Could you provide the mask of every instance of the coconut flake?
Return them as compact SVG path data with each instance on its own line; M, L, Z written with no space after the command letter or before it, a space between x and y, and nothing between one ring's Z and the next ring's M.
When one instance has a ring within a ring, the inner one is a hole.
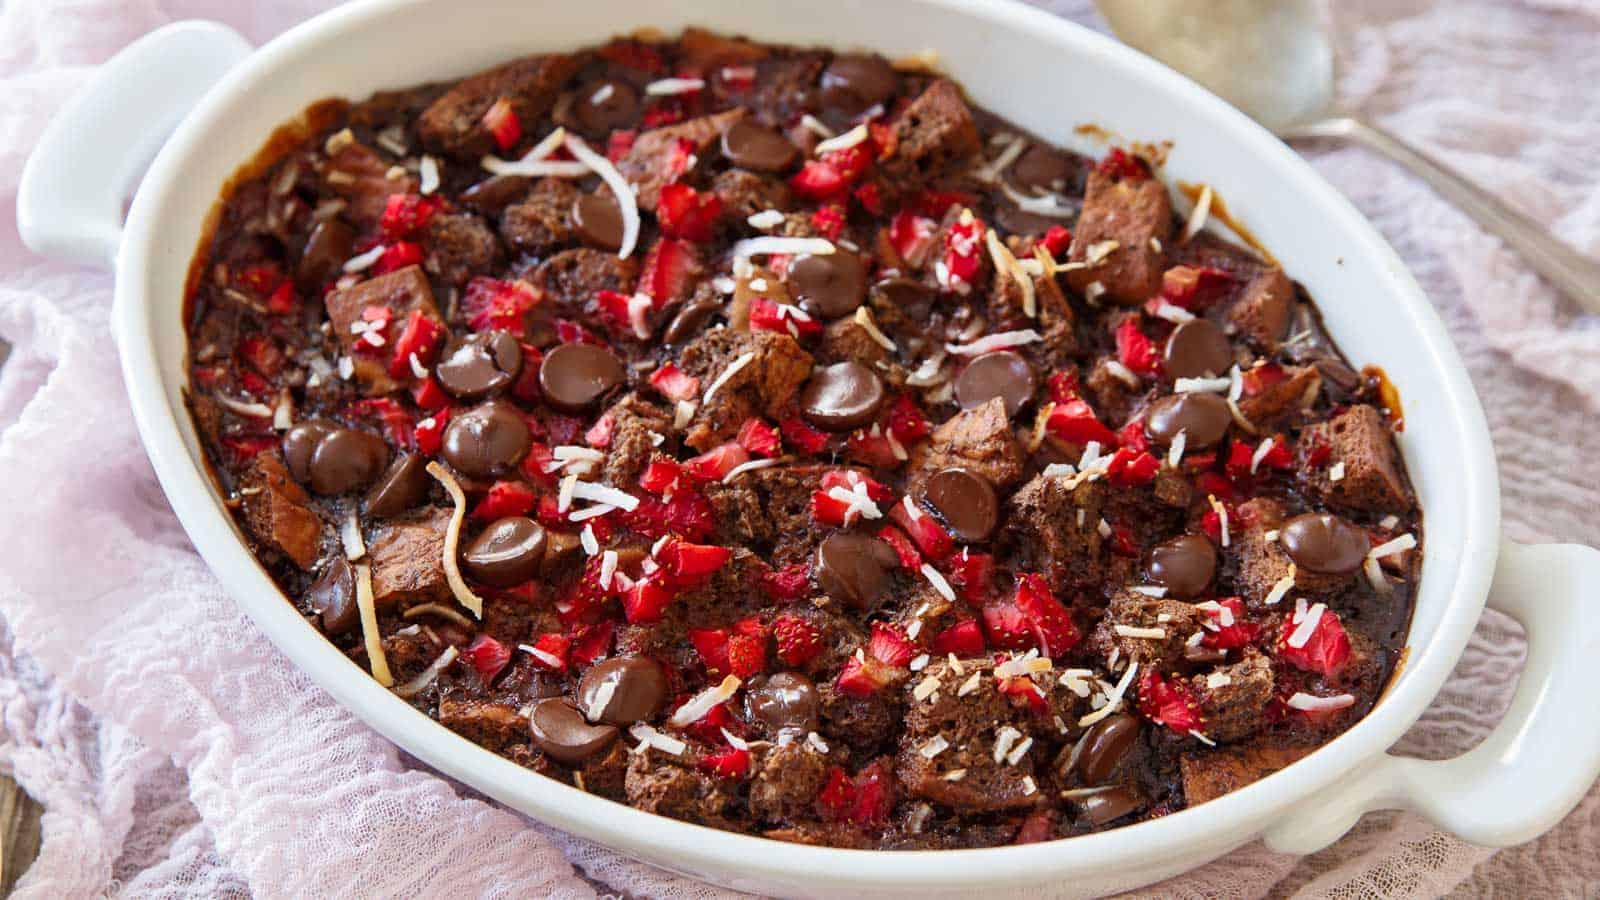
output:
M909 671L918 672L924 670L932 659L928 654L924 653L913 658L908 665Z
M786 216L782 211L775 209L766 209L750 215L746 220L750 227L763 231L769 230L784 223Z
M274 409L258 402L246 402L233 399L219 393L213 395L220 404L229 410L239 415L252 418L274 418Z
M940 679L934 675L929 675L924 678L913 688L912 695L916 701L924 701L937 692L941 685Z
M568 521L574 523L585 521L617 511L618 507L605 503L598 503L573 512L568 517Z
M1056 194L1047 194L1040 196L1029 196L1018 191L1002 178L999 183L1002 192L1022 211L1044 217L1070 219L1077 217L1079 211L1073 207L1062 203Z
M736 374L751 363L755 357L755 352L748 351L735 358L710 384L706 389L702 397L702 402L709 403L717 391Z
M1002 679L1024 677L1051 671L1053 664L1049 658L1035 656L1010 659L995 666L994 671L994 677Z
M605 156L595 152L579 137L570 134L565 137L565 146L580 162L587 166L609 186L620 207L623 224L623 237L617 253L619 258L627 258L634 250L640 232L640 217L636 198L632 189L623 176Z
M721 478L722 483L729 483L741 475L747 472L766 468L778 465L783 461L779 459L756 459L737 465Z
M1117 624L1113 628L1118 635L1129 638L1162 640L1167 637L1166 629L1158 627L1140 627Z
M897 349L896 343L883 333L875 321L868 307L860 306L855 311L854 320L874 341L888 351L893 352Z
M957 697L964 697L976 691L982 685L982 673L978 672L973 672L967 680L960 685L957 690Z
M1013 253L1001 242L994 229L985 229L985 242L996 270L1007 273L1018 285L1021 292L1023 312L1030 318L1037 318L1037 304L1033 279L1022 269Z
M1139 661L1131 662L1116 685L1105 697L1106 703L1094 711L1080 718L1077 724L1081 727L1087 727L1096 723L1109 716L1121 706L1124 695L1132 683L1135 674L1139 667Z
M449 646L430 665L409 682L393 689L394 693L403 698L410 698L424 690L435 681L440 673L458 658L459 652L455 646Z
M833 137L835 133L834 131L811 114L807 113L802 116L800 121L802 126L809 130L820 137L825 139Z
M340 533L341 542L346 559L353 562L366 556L367 551L363 540L361 526L356 511L352 508L341 524Z
M1186 448L1187 436L1186 429L1181 429L1170 444L1167 460L1169 467L1176 469L1180 464Z
M731 254L735 260L746 259L760 255L827 255L835 252L837 247L831 242L821 238L761 236L739 240L732 246Z
M1107 358L1103 363L1107 372L1129 387L1135 389L1140 387L1141 381L1138 375L1119 361Z
M575 499L588 500L613 506L628 512L634 511L639 505L639 499L614 487L588 482L578 481L573 484L572 495Z
M1319 602L1309 607L1303 618L1298 619L1298 625L1285 641L1290 648L1300 649L1304 648L1317 628L1327 608L1324 603Z
M438 160L430 155L423 155L419 165L419 192L424 195L429 195L435 192L440 185L440 173Z
M1200 194L1179 238L1179 243L1186 243L1193 238L1204 228L1213 200L1213 191L1209 185L1203 185Z
M1368 556L1374 559L1381 559L1387 556L1415 548L1418 542L1412 534L1403 534L1371 549Z
M1386 530L1391 530L1399 524L1399 517L1393 514L1389 514L1379 521L1378 526Z
M686 743L661 732L641 722L630 727L629 734L641 743L635 752L642 752L647 748L653 748L673 756L681 756L687 748Z
M816 731L810 731L806 737L806 745L815 751L822 754L827 754L830 749L828 745L822 737Z
M370 670L375 680L384 687L391 687L394 682L383 648L377 618L370 566L363 562L355 565L357 602L365 649L369 659Z
M651 82L646 85L645 91L648 96L672 96L701 91L705 88L706 83L703 79L695 78L689 78L669 77Z
M1263 601L1265 605L1277 605L1295 585L1295 572L1294 565L1291 561L1291 568L1288 574L1278 580L1267 594Z
M733 698L736 694L742 682L737 676L728 675L719 684L702 690L685 703L669 718L668 723L676 727L684 727L697 721L706 715L713 708Z
M1338 482L1343 480L1345 476L1345 464L1342 460L1334 463L1328 470L1328 477L1331 482Z
M1256 474L1259 466L1273 448L1275 443L1274 438L1268 437L1262 440L1252 455L1249 472L1253 475Z
M1024 345L1042 340L1041 334L1032 329L1024 329L988 335L970 343L945 345L946 352L961 356L976 356L993 351Z
M606 550L601 556L601 563L599 577L599 584L602 589L609 590L619 562L619 556L615 550Z
M1162 298L1158 297L1155 302L1154 316L1176 324L1182 324L1192 321L1196 318L1194 314Z
M1178 393L1201 392L1221 393L1229 390L1232 383L1229 378L1177 378L1174 383L1174 391Z
M868 125L864 122L843 133L820 141L813 149L813 154L819 157L829 153L849 149L858 145L868 139L869 133Z
M1011 134L998 136L1006 140L1006 145L1000 154L976 171L974 175L978 180L988 183L994 182L1028 147L1029 143L1022 135Z
M454 609L439 603L425 603L405 609L401 617L408 620L425 615L438 615L466 628L474 627L470 620Z
M596 691L584 713L589 722L596 722L600 720L614 696L618 682L614 680L604 680Z
M921 572L938 593L948 601L954 601L956 597L955 593L946 578L929 564L924 563L920 568Z
M1287 705L1294 709L1319 712L1334 711L1352 706L1357 701L1351 694L1343 694L1327 697L1321 697L1301 692L1296 692L1287 700Z
M384 254L386 247L380 244L363 253L349 259L343 265L343 272L354 273L363 271L377 262Z
M1205 684L1207 688L1213 690L1228 686L1232 683L1232 679L1230 675L1220 672L1212 672L1207 675Z
M997 764L1001 763L1019 739L1023 737L1022 733L1013 726L1007 725L997 731L992 755L993 761Z
M1015 767L1026 754L1029 749L1033 746L1035 740L1031 737L1027 737L1010 750L1005 758L1007 765Z
M685 400L676 401L673 427L677 430L681 430L687 427L692 420L698 408L694 401Z
M482 620L483 600L468 587L461 575L458 562L458 552L461 529L466 512L467 502L460 484L442 465L435 461L427 464L426 471L441 483L451 498L454 507L445 535L442 561L448 585L457 602L473 613L477 619Z
M1369 556L1363 562L1363 571L1369 582L1377 593L1387 596L1393 593L1393 586L1383 572L1377 558Z
M1152 585L1131 586L1130 590L1157 599L1164 598L1168 592L1168 588L1164 586Z
M1218 500L1214 495L1208 495L1208 503L1218 516L1220 529L1220 542L1222 547L1226 548L1230 546L1230 526L1228 512L1225 505Z
M920 755L927 759L933 759L949 747L949 742L941 735L936 735L920 747L918 751Z

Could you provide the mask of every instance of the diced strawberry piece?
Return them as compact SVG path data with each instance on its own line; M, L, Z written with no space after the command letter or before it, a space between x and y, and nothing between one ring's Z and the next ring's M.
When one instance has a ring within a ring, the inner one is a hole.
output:
M676 539L669 539L656 554L656 558L668 575L677 580L701 578L717 571L732 557L732 550L724 547L696 544Z
M1141 331L1136 316L1129 316L1115 329L1115 338L1118 360L1130 370L1138 374L1157 378L1161 373L1163 365L1161 351L1152 340Z
M377 418L384 429L386 438L394 445L408 447L414 446L414 421L411 414L397 401L389 397L364 398L351 405L352 412L359 416Z
M615 130L608 137L606 149L606 156L611 162L616 163L628 155L637 137L637 130Z
M707 754L696 764L699 770L714 777L726 779L742 779L747 775L750 767L750 753L746 749L730 748Z
M243 361L266 378L274 378L281 372L286 358L283 348L275 339L262 334L248 334L241 337L238 346L238 352Z
M801 453L812 455L820 453L826 448L829 438L827 433L813 427L799 419L790 419L780 422L779 427L783 440L791 447Z
M757 297L752 300L749 310L749 322L751 330L787 333L798 340L822 333L823 327L822 322L794 306L779 304L765 297Z
M260 296L270 295L286 279L282 269L275 263L268 262L239 267L235 270L232 279L234 285L243 291Z
M943 266L939 273L942 286L958 294L965 295L970 291L981 267L983 247L984 227L982 222L963 213L964 219L948 226L942 260Z
M833 497L823 491L819 490L813 492L811 500L811 516L818 524L837 526L845 526L854 519L850 503Z
M1126 523L1116 523L1111 525L1112 533L1108 541L1111 552L1116 555L1131 558L1138 557L1140 553L1139 545L1135 540L1132 530Z
M729 635L727 643L728 666L730 674L746 680L766 670L766 640L764 636L750 635L736 632Z
M831 241L837 239L842 232L846 224L844 208L836 203L827 203L817 208L812 214L811 221L812 227L817 231L819 235Z
M568 319L554 319L553 326L559 343L581 343L599 346L605 346L606 342L578 322Z
M578 627L572 633L569 660L572 665L586 666L604 657L610 653L615 627L615 623L609 619L599 622Z
M425 227L443 203L439 198L405 193L395 193L388 197L379 225L381 235L385 241L396 241L414 238Z
M425 411L437 411L449 405L450 399L434 377L430 376L415 383L410 391L414 401L418 408Z
M937 231L937 222L933 219L920 216L908 210L903 210L895 215L890 223L888 237L898 256L914 269L921 269L933 248Z
M997 684L998 692L1009 697L1020 698L1026 703L1032 713L1036 715L1045 715L1049 710L1043 691L1032 679L1025 677L1001 678Z
M721 214L721 202L717 195L711 191L701 192L680 182L674 182L661 187L656 214L662 232L669 238L698 242L709 241L714 236L716 223Z
M728 641L729 637L727 629L688 629L687 636L695 648L708 674L715 678L729 673Z
M1083 446L1092 441L1097 442L1104 448L1117 445L1117 434L1100 422L1087 402L1081 399L1073 399L1065 402L1058 402L1051 411L1046 423L1048 433L1067 443Z
M1163 725L1180 734L1203 732L1204 726L1197 699L1189 686L1180 679L1167 680L1153 670L1146 669L1140 679L1138 708L1140 713L1153 722Z
M422 263L424 258L423 250L419 244L407 241L400 241L389 244L371 270L374 276L385 274Z
M933 638L932 645L933 652L942 656L953 653L959 658L970 658L982 655L985 650L984 638L979 623L976 619L969 619L946 628Z
M1153 481L1160 467L1160 460L1148 453L1123 447L1117 450L1108 463L1107 477L1113 484L1123 487L1138 487L1147 485Z
M808 566L804 563L792 563L782 568L763 572L760 578L760 585L765 592L775 600L791 601L801 599L808 592L810 584L810 574Z
M510 660L512 653L511 649L487 634L480 634L461 652L461 657L477 671L483 683L489 685Z
M529 654L536 667L550 671L565 672L568 664L568 655L572 642L568 637L558 634L546 633L541 635L530 645L538 652Z
M537 498L533 490L525 483L516 481L497 481L490 488L484 497L472 511L471 518L484 521L492 521L511 516L523 516L532 510L536 502Z
M1196 486L1201 495L1214 496L1221 500L1232 500L1235 496L1235 489L1232 483L1221 474L1214 471L1200 472L1196 477Z
M875 182L868 182L858 186L853 193L856 200L868 213L874 216L881 216L884 211L884 200L881 187Z
M742 65L738 66L728 65L720 68L717 72L717 76L724 85L734 90L745 90L753 85L758 73L756 67L752 65Z
M1125 151L1121 148L1113 148L1098 164L1096 168L1101 173L1119 179L1142 179L1150 176L1150 170L1142 159Z
M651 297L658 309L670 302L686 298L694 281L694 275L700 265L698 256L692 244L669 238L662 238L653 245L645 258L636 291Z
M297 312L300 307L299 299L291 282L285 281L276 288L269 296L266 302L269 313L276 315L285 315Z
M1333 611L1325 609L1310 636L1302 647L1292 647L1288 641L1300 626L1293 621L1292 613L1285 618L1277 649L1278 656L1285 662L1301 670L1319 674L1325 678L1337 677L1352 656L1350 642L1339 618Z
M673 534L692 540L702 540L716 530L714 515L709 503L703 495L693 490L678 490L666 501L644 496L635 510L622 515L622 523L629 528L651 538L658 538Z
M663 397L674 401L689 400L699 395L700 383L698 378L685 373L673 363L669 362L655 369L649 378L649 382Z
M887 435L879 427L875 426L868 430L859 430L851 434L846 440L846 455L851 460L860 462L874 469L893 469L904 461Z
M609 447L615 430L615 417L608 412L599 417L591 427L586 431L584 436L585 442L589 447L602 450Z
M679 123L688 118L684 103L678 97L666 97L659 99L657 103L647 108L641 119L641 124L646 130L659 128Z
M1235 649L1254 643L1262 631L1262 625L1247 620L1244 604L1239 597L1227 597L1217 601L1222 610L1204 610L1215 622L1218 630L1206 632L1202 641L1203 646L1224 651Z
M736 442L755 456L770 458L778 455L781 451L781 444L778 430L758 417L752 417L743 424L736 438Z
M520 338L526 331L526 314L540 302L542 296L529 283L521 281L505 281L477 275L469 281L460 307L467 316L469 326L473 331L504 330ZM532 365L531 370L536 372L538 367Z
M856 795L855 784L840 766L832 766L829 771L827 781L819 793L817 800L819 808L824 818L831 821L841 821L848 815L854 803Z
M419 452L427 456L436 456L441 448L443 432L450 419L451 410L447 407L439 409L417 422L413 432L416 447Z
M805 619L791 615L780 615L773 622L772 627L778 658L787 665L796 668L804 666L817 656L822 650L822 635L818 628Z
M791 178L789 184L796 194L804 199L820 202L835 201L842 202L850 189L869 167L877 151L870 139L852 147L827 153L818 159L807 161L800 172Z
M890 525L879 530L878 537L888 543L894 550L899 560L900 566L910 572L915 573L919 571L923 563L922 557L905 533L900 529Z
M917 647L898 627L874 621L867 649L868 656L887 666L902 668L906 666L917 653Z
M890 507L888 517L905 531L928 558L938 562L949 556L954 551L954 538L932 515L903 501Z
M399 336L394 343L394 354L388 366L388 374L393 378L406 379L414 376L412 361L425 368L433 363L443 343L446 333L445 327L419 310L412 310Z
M1249 445L1240 440L1236 440L1231 443L1224 467L1228 477L1235 482L1248 481L1251 475L1250 469L1253 450Z
M1264 362L1243 373L1242 378L1243 395L1249 397L1257 396L1269 388L1287 379L1288 375L1281 365L1273 362Z
M1215 509L1208 509L1202 515L1200 525L1202 532L1215 543L1220 544L1221 540L1221 518Z
M1150 450L1150 441L1145 433L1143 419L1136 419L1129 422L1116 433L1121 446L1136 452L1146 452Z
M909 394L901 394L890 408L887 424L887 431L905 447L909 447L931 433L931 426L926 416Z
M596 291L595 300L600 319L610 329L612 334L625 338L637 337L638 333L635 328L632 309L630 296L611 290Z
M989 643L999 649L1010 650L1024 650L1036 646L1036 639L1032 628L1027 619L1013 603L993 604L982 607L981 614Z
M262 452L277 448L280 442L276 435L265 435L259 436L239 434L222 435L220 440L229 453L230 458L237 464L244 464Z
M522 136L522 125L509 99L501 96L487 109L482 118L482 122L490 132L499 150L503 152L509 150L519 142Z
M1193 312L1200 312L1217 302L1233 283L1231 274L1221 269L1208 266L1195 267L1187 266L1175 266L1164 271L1160 296L1171 304Z
M1043 842L1054 838L1056 824L1053 814L1047 811L1030 813L1024 820L1016 836L1011 843L1019 845Z
M676 461L663 458L652 459L640 476L638 482L642 488L656 494L670 494L684 486L682 469Z
M1326 465L1331 458L1332 448L1326 441L1319 438L1312 446L1305 450L1305 463L1308 468L1317 469Z
M850 822L862 828L875 829L883 827L887 822L893 807L892 776L881 763L874 762L857 776L855 795L849 816Z
M881 665L875 661L863 661L852 656L846 659L836 680L835 685L840 692L851 696L860 697L872 696L889 681L885 678L880 678Z
M527 405L532 405L541 399L542 394L538 378L542 366L543 354L539 349L524 341L518 341L524 359L522 370L511 389L511 396Z
M1069 248L1072 238L1072 232L1065 227L1060 225L1052 225L1045 232L1036 242L1038 246L1042 246L1053 258L1058 257Z
M990 554L976 553L965 550L961 553L952 555L945 563L948 568L947 578L951 585L962 599L975 606L980 606L987 600L992 592L994 561Z
M736 442L729 442L683 462L683 470L691 477L702 482L719 481L736 467L750 461L750 453Z
M973 207L978 201L977 195L969 192L952 190L924 190L914 197L910 205L917 213L937 220L943 218L952 207L961 206Z
M264 396L272 390L272 384L256 372L246 370L236 373L240 387L249 394L259 397Z
M824 489L840 487L850 490L855 489L858 485L863 487L868 497L875 502L880 503L893 499L894 495L893 491L881 483L854 470L844 469L832 469L822 474L821 484Z
M667 606L674 596L672 591L662 584L658 578L644 577L634 581L623 593L621 599L626 620L631 624L649 624L660 621Z
M1026 619L1034 633L1041 653L1054 658L1069 651L1080 641L1081 635L1069 612L1051 592L1042 575L1024 574L1019 577L1013 604Z
M1057 371L1050 375L1047 382L1050 396L1052 401L1057 404L1064 404L1081 399L1081 386L1079 377L1076 370Z

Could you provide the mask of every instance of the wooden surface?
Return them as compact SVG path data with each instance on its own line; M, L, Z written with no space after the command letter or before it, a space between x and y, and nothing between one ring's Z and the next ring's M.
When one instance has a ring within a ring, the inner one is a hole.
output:
M37 856L41 841L40 824L42 808L9 777L0 776L0 897L10 896L17 881Z

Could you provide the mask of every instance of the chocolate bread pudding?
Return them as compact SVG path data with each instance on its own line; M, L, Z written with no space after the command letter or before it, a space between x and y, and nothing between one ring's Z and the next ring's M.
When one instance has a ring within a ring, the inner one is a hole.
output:
M1056 839L1126 825L1203 803L1291 763L1348 728L1373 708L1401 657L1420 560L1420 515L1393 437L1403 424L1396 394L1378 371L1352 369L1327 338L1311 300L1269 256L1218 237L1208 201L1176 203L1148 150L1113 147L1092 158L1055 147L972 105L954 81L875 56L762 44L691 29L676 40L619 39L585 51L522 58L458 81L320 104L279 133L228 189L189 280L189 406L218 481L251 548L297 609L353 662L350 677L372 677L447 728L542 775L649 812L780 840L868 849L975 847Z

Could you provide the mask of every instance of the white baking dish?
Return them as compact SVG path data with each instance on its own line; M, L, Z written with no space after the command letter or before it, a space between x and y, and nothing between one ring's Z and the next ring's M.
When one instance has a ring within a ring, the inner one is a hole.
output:
M1016 3L948 0L708 0L671 4L602 0L570 3L475 0L367 0L328 12L256 50L221 26L187 22L153 33L111 62L44 135L23 179L18 211L23 238L38 252L117 269L113 325L131 401L147 451L175 510L202 555L268 637L336 699L415 756L532 817L653 863L733 887L791 895L1089 894L1127 888L1180 873L1260 836L1282 851L1308 853L1337 838L1367 809L1414 808L1468 840L1512 844L1541 833L1572 808L1600 771L1600 716L1593 715L1592 687L1600 678L1600 606L1593 605L1600 553L1576 546L1525 547L1501 543L1495 462L1481 408L1440 321L1400 261L1362 217L1292 152L1233 109L1158 64L1085 29ZM477 747L419 714L342 656L293 610L246 549L208 476L180 394L184 381L183 283L207 213L234 168L254 154L274 128L316 100L458 76L529 52L574 48L646 25L673 32L690 23L776 41L873 48L893 57L931 49L979 103L1049 138L1079 144L1073 126L1092 121L1127 139L1174 142L1164 177L1213 184L1238 216L1318 299L1331 333L1355 362L1381 364L1404 393L1407 428L1400 442L1426 513L1427 549L1406 664L1383 702L1359 725L1285 771L1203 806L1131 827L1060 842L984 850L890 853L793 846L660 818L562 786ZM1481 747L1455 761L1427 762L1394 758L1385 752L1428 706L1460 655L1486 600L1522 620L1531 637L1527 671L1505 722ZM123 225L120 199L159 145Z

